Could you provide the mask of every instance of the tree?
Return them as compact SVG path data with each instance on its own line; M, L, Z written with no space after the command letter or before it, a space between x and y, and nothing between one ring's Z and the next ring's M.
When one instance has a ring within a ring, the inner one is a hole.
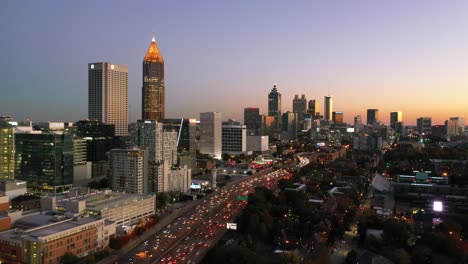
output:
M432 251L429 247L421 245L420 245L413 247L411 256L413 264L421 264L430 263L432 258Z
M71 264L76 263L81 259L77 257L77 256L70 252L67 252L61 257L60 262L62 264Z
M160 208L164 207L169 203L170 199L170 198L169 194L165 192L161 192L156 195L157 203L157 207Z
M345 262L347 264L357 264L358 262L358 256L356 251L354 250L352 250L348 252L346 257Z
M391 244L395 245L399 247L403 247L407 246L407 242L410 236L410 228L408 224L404 222L392 219L389 219L383 223L383 228L384 234L383 232L384 241L386 241Z
M280 254L280 263L283 264L297 264L301 263L301 258L295 252L291 251L289 252L284 252Z

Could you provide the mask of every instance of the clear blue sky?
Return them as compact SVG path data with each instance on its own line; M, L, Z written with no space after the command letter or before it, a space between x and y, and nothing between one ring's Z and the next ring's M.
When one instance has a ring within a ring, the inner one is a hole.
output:
M468 117L468 1L262 1L80 1L33 1L3 0L0 9L0 93L0 114L12 115L17 120L30 118L34 121L56 120L73 121L87 117L87 62L106 61L127 65L129 69L129 98L130 120L135 121L141 114L142 61L154 31L166 64L166 111L168 117L198 117L201 111L221 111L224 118L231 117L242 120L243 107L257 106L266 114L267 95L275 82L283 96L283 111L291 110L293 94L306 94L307 99L319 99L323 108L323 96L330 92L334 98L334 110L343 112L348 122L358 113L365 117L367 108L379 108L381 119L388 123L389 111L402 111L405 123L414 125L417 116L432 116L435 123L440 123L452 116Z

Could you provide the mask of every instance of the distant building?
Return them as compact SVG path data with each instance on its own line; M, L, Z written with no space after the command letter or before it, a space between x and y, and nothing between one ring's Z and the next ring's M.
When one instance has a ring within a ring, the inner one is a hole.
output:
M379 122L378 109L367 109L367 125L374 125L374 123Z
M417 130L419 134L421 134L430 133L432 128L432 118L430 117L419 117L421 118L417 118Z
M454 131L455 135L464 135L464 128L465 124L464 122L464 118L458 117L450 117L450 121L452 121L453 122L449 122L454 125Z
M115 136L124 136L128 135L128 70L127 66L105 62L88 63L88 85L89 89L88 94L88 119L100 121L106 124L115 124Z
M15 178L26 181L35 188L45 188L53 191L55 187L67 185L72 185L74 176L73 173L74 164L73 159L73 134L66 131L62 132L46 133L36 132L38 133L19 133L15 134Z
M270 116L279 117L281 114L281 94L278 92L276 84L274 84L273 88L269 94L268 97L268 116Z
M6 122L7 118L0 118L0 180L14 180L15 160L15 149L14 130L13 126Z
M298 122L298 117L297 113L289 112L290 111L287 112L282 114L282 139L287 140L297 140Z
M248 134L247 139L247 151L260 152L265 152L269 150L269 137L267 136L249 136Z
M344 123L344 113L342 112L332 112L332 121L336 124L340 124Z
M307 100L304 93L299 99L299 95L296 94L293 100L293 111L294 113L298 113L299 115L308 113L307 112Z
M123 192L139 194L147 194L149 190L148 175L148 151L136 148L131 149L112 149L109 154L109 165L111 172L112 186L112 190L119 192Z
M226 153L232 155L238 155L246 152L247 139L246 126L239 124L241 123L230 119L230 120L226 122L222 122L222 154Z
M403 116L402 112L398 111L394 112L390 112L390 124L391 128L396 129L398 128L398 123L404 122L403 121Z
M259 108L251 107L247 107L249 108L244 108L244 123L246 127L248 136L249 135L260 135L261 129L261 125L262 121Z
M332 100L332 96L325 96L324 99L324 119L327 120L331 121L332 119L332 113L333 109Z
M165 93L164 70L164 60L156 43L155 36L153 35L152 41L143 60L143 76L142 99L142 120L151 120L160 121L165 118Z
M200 144L199 142L200 153L207 154L215 158L220 159L222 152L222 128L221 113L217 112L207 112L200 114Z
M312 119L314 119L319 116L320 116L320 105L318 101L314 100L310 100L308 103L308 113L311 114Z

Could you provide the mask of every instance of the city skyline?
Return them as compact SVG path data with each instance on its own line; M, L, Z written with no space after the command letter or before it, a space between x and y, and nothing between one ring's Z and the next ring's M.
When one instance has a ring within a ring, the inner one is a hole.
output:
M367 109L378 108L383 122L389 124L389 112L403 111L405 125L415 125L417 117L430 116L433 124L441 124L453 116L468 117L468 111L463 100L468 97L466 74L468 67L468 53L464 49L468 43L468 33L463 27L468 4L463 2L440 3L427 1L380 3L361 1L357 3L306 3L257 2L221 3L207 0L196 4L159 3L145 2L127 7L126 2L113 1L108 15L100 16L107 4L87 2L73 3L19 3L11 1L0 12L2 25L13 25L0 30L6 40L0 44L4 57L0 66L1 91L0 114L9 115L18 120L29 118L35 121L56 120L73 121L87 118L87 78L86 65L94 60L128 65L129 121L134 122L141 117L141 59L153 31L166 61L166 118L198 117L200 112L220 111L226 119L231 117L241 121L244 107L259 107L261 114L267 114L268 93L275 82L282 97L282 112L291 111L294 94L305 94L308 100L317 100L320 104L326 95L333 95L333 110L343 112L347 123L351 123L356 114L365 118ZM156 9L161 11L158 16L152 16Z

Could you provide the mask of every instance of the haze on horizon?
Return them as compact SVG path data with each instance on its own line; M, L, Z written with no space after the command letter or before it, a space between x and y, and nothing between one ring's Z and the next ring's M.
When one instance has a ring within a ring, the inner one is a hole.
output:
M154 31L160 51L165 58L166 106L167 117L199 117L200 112L215 111L222 112L224 120L231 117L242 121L243 107L260 107L263 114L267 113L267 95L275 82L282 97L283 112L291 110L294 94L306 94L307 99L319 100L323 113L323 97L329 93L333 96L333 110L344 112L345 121L352 123L353 116L360 114L365 121L367 108L378 108L381 121L388 123L390 111L402 111L405 124L415 124L417 116L431 116L434 124L441 124L451 116L468 117L468 74L468 1L390 1L386 2L366 1L297 1L293 3L281 1L195 1L191 2L121 1L18 1L6 0L0 10L0 25L2 59L0 65L0 114L10 115L17 120L29 118L35 121L55 120L74 121L87 118L88 89L87 63L105 61L127 65L129 69L129 119L132 123L141 117L142 61Z

